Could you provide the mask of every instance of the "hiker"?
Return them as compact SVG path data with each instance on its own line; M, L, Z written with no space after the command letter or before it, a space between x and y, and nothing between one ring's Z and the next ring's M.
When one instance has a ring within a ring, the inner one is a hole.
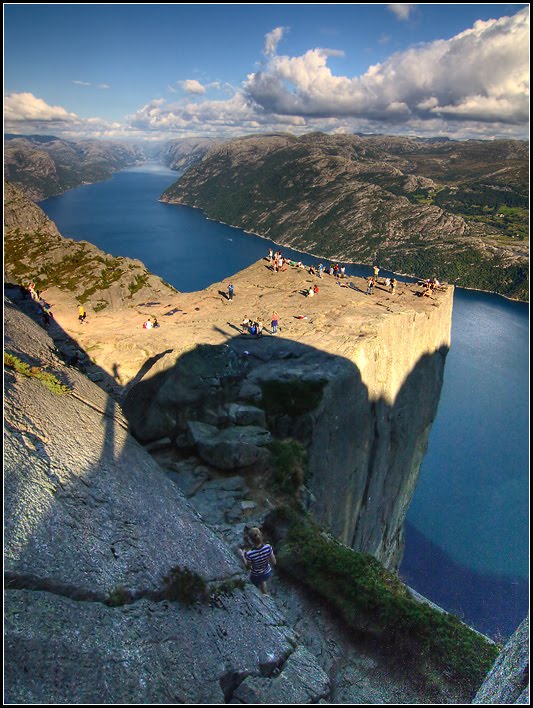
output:
M340 267L340 278L345 278L345 273L346 269L344 265Z
M268 258L270 263L272 263L273 257L273 250L271 247L269 250Z
M316 273L315 269L313 265L312 264L309 268L309 274L311 275L315 275Z
M322 278L322 274L324 269L324 267L322 263L319 263L318 268L318 277Z
M231 303L233 300L234 292L234 288L233 284L230 283L228 286L228 298Z
M151 318L148 318L143 324L143 328L146 329L152 329L153 325L151 321Z
M378 281L379 267L376 265L374 265L373 268L374 278L376 282Z
M262 337L263 327L264 326L262 322L263 321L258 321L257 324L257 337L260 338Z
M152 324L153 328L159 328L160 326L156 317L155 316Z
M390 282L390 292L394 294L395 290L397 284L397 280L395 278L391 278L393 279Z
M367 287L366 294L368 295L372 295L373 293L374 282L374 278L370 277L367 280Z
M240 325L241 327L241 334L247 334L249 330L249 326L250 322L249 318L246 315Z
M84 322L86 319L86 313L84 309L83 305L80 304L78 308L78 319L80 324Z
M278 330L279 322L279 318L278 314L275 310L272 314L271 323L272 334L277 334Z
M263 595L268 595L266 584L272 574L272 569L271 564L276 566L276 559L271 545L264 543L262 533L259 529L254 527L248 532L248 536L252 544L253 548L248 551L238 550L245 566L251 569L250 579L253 584L260 589Z
M313 288L313 291L316 296L317 293L318 295L319 289L318 285L315 284Z

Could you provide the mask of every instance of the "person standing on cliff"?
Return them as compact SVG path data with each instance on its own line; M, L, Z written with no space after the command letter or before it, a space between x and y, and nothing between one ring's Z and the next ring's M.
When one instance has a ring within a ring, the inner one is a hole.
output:
M84 307L80 304L78 308L78 319L80 324L84 322L86 318L86 313Z
M272 334L277 334L278 331L279 319L278 313L275 310L272 314L271 325Z
M276 566L276 559L271 545L264 543L262 533L259 528L253 528L248 532L248 536L252 544L253 548L248 551L238 550L245 566L251 569L250 579L253 584L260 589L263 595L268 595L267 586L266 584L272 574L272 569L271 564Z
M374 279L376 282L378 281L379 267L376 265L373 266Z
M233 300L234 292L234 288L233 284L230 283L228 286L228 298L231 303Z

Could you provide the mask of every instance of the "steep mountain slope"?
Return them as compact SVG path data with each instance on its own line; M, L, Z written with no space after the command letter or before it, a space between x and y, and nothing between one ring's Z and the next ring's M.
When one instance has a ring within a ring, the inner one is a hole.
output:
M26 284L32 280L39 291L55 286L72 294L76 301L95 311L132 306L136 303L159 295L167 297L175 292L173 288L148 271L140 261L121 257L112 257L86 241L80 242L64 238L43 211L26 197L23 192L9 183L4 182L4 274L15 283Z
M288 135L266 135L236 139L215 147L162 195L163 201L188 204L202 208L209 217L267 236L277 242L331 259L358 262L377 262L384 268L421 277L437 275L444 280L527 299L528 229L527 144L516 141L492 141L442 142L380 136L371 137L312 134L299 138Z
M63 140L52 136L34 136L6 135L4 141L4 160L5 178L20 187L31 198L37 201L63 192L83 184L107 179L116 171L144 161L144 156L139 148L120 142L89 140L75 142Z
M166 142L156 154L157 159L172 169L179 170L184 170L201 160L210 149L219 145L223 141L212 138L184 138Z

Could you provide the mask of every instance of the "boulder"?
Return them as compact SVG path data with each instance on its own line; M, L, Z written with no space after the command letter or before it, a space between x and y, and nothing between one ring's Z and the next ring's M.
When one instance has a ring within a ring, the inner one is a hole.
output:
M235 403L230 403L228 406L228 413L230 421L236 425L244 426L247 425L255 425L265 427L266 425L266 416L264 410L255 406Z
M197 446L199 456L206 462L222 470L230 470L248 467L257 463L266 461L269 457L268 451L262 448L272 441L271 432L258 426L237 426L218 431L214 426L196 421L188 421L188 433L190 442Z

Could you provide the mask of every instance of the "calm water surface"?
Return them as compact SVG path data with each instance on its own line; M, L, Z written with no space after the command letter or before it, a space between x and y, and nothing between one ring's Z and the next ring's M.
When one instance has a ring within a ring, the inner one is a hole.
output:
M528 356L528 306L493 295L455 289L451 350L447 358L442 396L406 526L406 550L400 574L411 586L488 634L508 636L526 615L528 606ZM107 182L87 185L40 203L65 237L89 241L110 254L141 259L147 268L181 291L198 290L232 275L265 255L272 242L207 219L198 209L160 203L159 196L177 177L176 173L157 165L146 165L119 173ZM320 260L285 248L283 254L310 263ZM347 266L348 275L370 275L369 266Z

